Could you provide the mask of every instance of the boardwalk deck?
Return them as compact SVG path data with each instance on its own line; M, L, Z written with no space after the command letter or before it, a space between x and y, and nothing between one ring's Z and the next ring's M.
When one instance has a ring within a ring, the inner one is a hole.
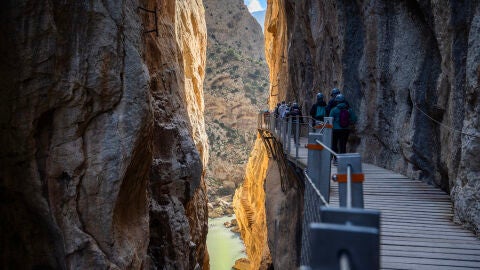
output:
M381 210L381 269L392 269L439 270L446 269L480 269L480 240L471 232L454 223L451 202L448 194L427 184L370 164L363 164L363 170L365 174L364 191L365 208ZM296 151L292 139L289 159L304 169L307 163L307 150L303 146L307 143L306 138L301 138L298 158L295 158ZM338 185L332 181L331 186L331 206L338 206ZM336 173L336 168L332 166L332 173Z

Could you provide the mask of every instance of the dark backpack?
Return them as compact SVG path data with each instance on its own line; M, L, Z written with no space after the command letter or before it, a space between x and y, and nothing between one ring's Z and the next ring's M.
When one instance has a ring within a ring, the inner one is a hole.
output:
M344 108L340 110L339 122L341 127L344 128L348 128L350 124L350 114L348 109L346 108Z

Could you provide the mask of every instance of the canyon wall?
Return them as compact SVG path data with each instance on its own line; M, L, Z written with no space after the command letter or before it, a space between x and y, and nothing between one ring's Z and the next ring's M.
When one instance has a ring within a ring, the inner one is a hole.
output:
M349 150L361 152L364 162L370 162L405 174L414 178L437 185L451 194L454 205L455 220L478 233L480 228L479 201L480 160L477 154L480 144L479 120L480 102L479 88L480 76L479 24L480 8L479 1L389 1L381 0L361 1L315 1L269 0L265 27L266 45L266 56L270 69L271 90L270 107L280 99L296 100L306 109L312 105L316 92L323 92L327 97L332 87L339 87L359 116L356 130L351 137Z
M203 116L204 107L203 90L203 80L205 71L206 51L206 27L202 1L189 0L187 1L151 1L145 6L150 9L157 7L160 33L158 37L151 33L146 39L146 49L144 57L150 76L150 91L152 95L152 105L154 118L153 153L150 175L150 191L152 196L150 200L150 234L149 255L151 259L151 268L168 269L195 269L200 266L208 270L208 258L206 246L207 222L206 191L204 179L204 166L208 159L208 145ZM144 26L152 28L154 24L154 17L150 15L143 19Z
M234 209L245 245L248 258L250 262L250 269L267 269L271 266L280 268L298 265L297 257L290 255L296 251L293 243L287 243L295 237L277 237L277 233L289 231L285 236L290 236L295 226L289 227L292 222L284 222L292 219L298 211L296 207L283 207L285 203L299 195L291 191L284 193L279 190L281 180L278 174L278 169L273 159L269 159L266 149L261 138L257 137L246 168L244 183L237 189L234 199ZM265 29L265 56L269 69L270 88L267 107L272 110L278 102L286 99L287 93L286 87L289 77L286 77L288 64L285 58L287 51L287 33L283 23L286 19L284 9L280 1L268 1L268 8L265 20L268 24Z
M202 2L193 0L177 1L143 1L40 2L24 1L6 1L0 12L3 26L0 32L0 79L0 141L2 146L0 152L0 269L153 269L162 268L191 269L208 263L205 246L207 214L203 167L207 160L208 150L203 118L203 97L202 88L204 72L206 34ZM140 10L139 6L159 11L158 35L143 32L155 28L154 15Z
M266 196L264 186L269 160L266 150L261 139L257 138L247 164L244 181L240 187L236 190L233 202L237 220L246 249L247 256L250 263L250 269L267 269L271 262L271 258L268 243L268 237L265 202Z

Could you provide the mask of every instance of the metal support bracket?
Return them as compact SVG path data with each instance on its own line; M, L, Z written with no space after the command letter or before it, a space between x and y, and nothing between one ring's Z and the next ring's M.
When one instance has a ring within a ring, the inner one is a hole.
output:
M151 10L144 8L140 6L138 6L138 10L143 11L145 12L154 14L155 28L151 30L144 31L144 34L150 33L155 31L157 38L159 34L158 31L158 20L156 7L154 10Z

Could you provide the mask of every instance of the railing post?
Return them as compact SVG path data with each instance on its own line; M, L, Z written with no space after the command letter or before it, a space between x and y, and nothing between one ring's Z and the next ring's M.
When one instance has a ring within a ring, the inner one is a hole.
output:
M327 202L329 202L330 188L330 155L328 151L324 149L320 145L316 143L316 139L324 143L324 134L318 133L309 133L308 140L308 146L307 144L308 152L307 171L308 175L319 190Z
M288 128L287 135L287 154L290 155L291 151L291 142L292 126L292 121L293 117L289 116L288 119L287 130Z
M270 122L269 120L270 124L270 129L273 135L274 133L275 135L275 112L271 113L270 114L270 120L269 118Z
M282 143L284 150L285 154L286 152L287 147L286 143L286 139L287 125L286 118L282 118Z
M298 114L296 117L296 124L295 141L295 158L297 161L299 154L299 147L300 141L299 143L300 135L300 117Z
M350 206L347 202L350 200L351 207L360 208L364 208L363 191L363 187L364 175L362 171L361 156L357 153L351 153L347 154L339 154L337 157L338 162L337 173L337 178L339 189L339 203L341 207L345 207ZM350 193L349 191L348 174L349 166L351 172Z
M324 124L325 126L323 134L324 134L324 141L323 143L327 145L330 149L331 148L332 142L333 124L333 117L325 117L324 120Z

